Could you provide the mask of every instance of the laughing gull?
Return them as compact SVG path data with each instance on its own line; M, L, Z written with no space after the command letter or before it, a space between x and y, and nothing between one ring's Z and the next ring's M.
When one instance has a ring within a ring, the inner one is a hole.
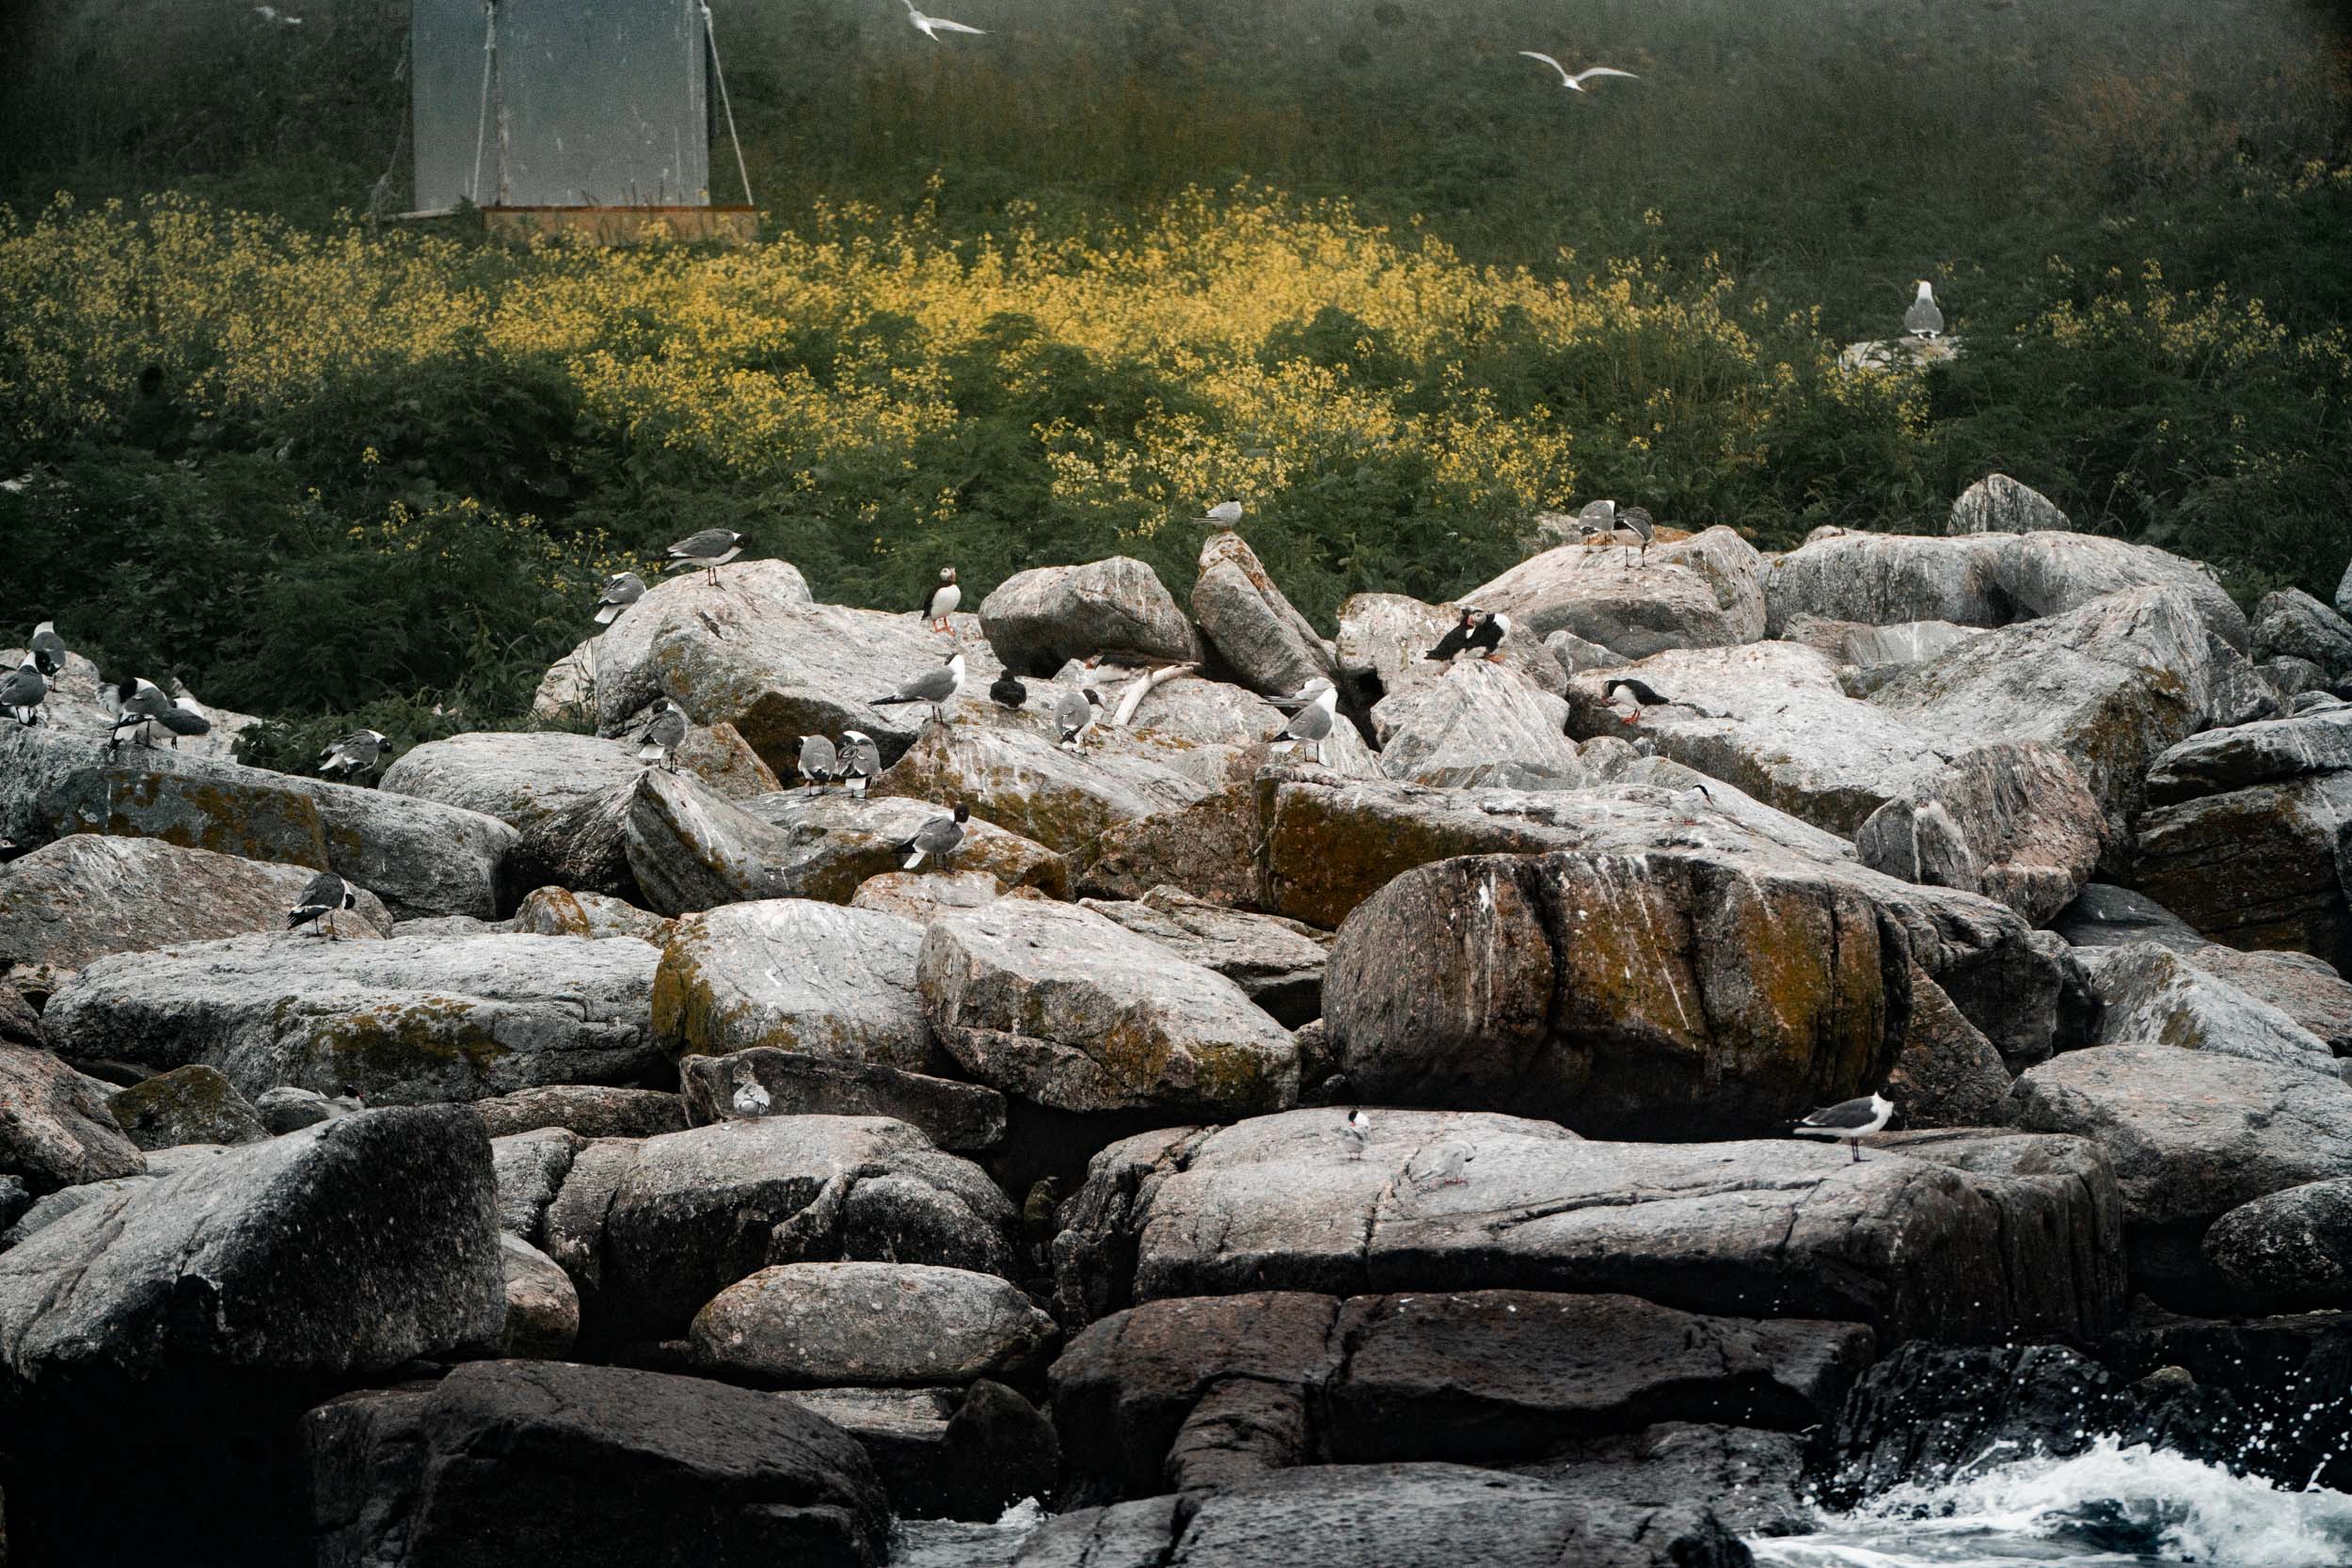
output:
M356 908L356 895L340 876L330 871L322 871L311 880L296 905L288 911L287 927L291 930L307 924L314 924L314 929L331 940L342 940L335 936L329 918L334 911Z
M820 734L802 736L797 765L799 774L812 795L840 776L839 758L834 743Z
M882 770L878 746L865 732L846 730L838 750L839 778L853 795L864 795L871 782Z
M1027 696L1025 685L1009 671L1001 673L992 684L988 693L991 700L1007 710L1017 710L1025 704Z
M1904 325L1907 335L1925 341L1932 341L1941 336L1945 328L1944 316L1933 296L1931 281L1917 280L1915 299L1905 313Z
M1325 677L1313 677L1302 688L1298 695L1309 700L1283 728L1269 736L1269 750L1287 750L1294 745L1304 744L1313 746L1316 764L1323 765L1324 744L1332 731L1338 695L1334 684Z
M116 716L110 727L109 749L120 743L123 730L129 729L139 733L142 744L151 746L151 726L171 705L169 699L151 682L143 678L135 677L103 689L113 697Z
M44 621L36 627L28 645L28 653L40 673L46 677L54 678L62 672L68 650L66 645L55 629L53 622Z
M1092 729L1102 717L1104 705L1099 690L1092 688L1066 690L1057 701L1054 717L1058 732L1057 745L1063 749L1078 752L1083 736Z
M29 653L19 668L0 681L0 705L5 705L20 725L30 725L38 721L37 710L47 694L48 684Z
M984 37L985 30L943 18L930 16L920 11L911 0L903 0L912 24L916 29L938 42L940 30Z
M948 618L961 603L961 589L958 583L956 568L948 566L941 568L938 584L927 597L919 611L928 621L931 629L936 632L947 632L951 630Z
M180 738L200 736L210 733L213 722L194 698L183 696L155 717L171 735L171 746L177 751Z
M1367 1115L1361 1108L1353 1108L1342 1131L1342 1140L1351 1158L1360 1158L1368 1147L1371 1123Z
M871 700L871 705L888 705L922 703L931 706L933 721L945 725L946 706L961 691L965 673L964 655L959 650L949 656L944 665L916 677L890 695Z
M675 704L665 697L653 704L650 721L638 736L640 746L636 760L675 772L672 752L685 739L688 726L686 715Z
M1655 521L1646 509L1637 505L1620 508L1614 500L1603 499L1590 503L1579 512L1578 524L1581 533L1587 539L1613 540L1620 532L1630 532L1638 543L1642 558L1645 561L1646 550L1655 540ZM1629 571L1632 562L1625 562Z
M373 765L389 747L389 738L378 731L361 730L342 737L333 743L323 752L318 766L321 773L353 775Z
M737 558L742 549L742 537L739 532L714 528L700 531L669 546L666 558L668 562L703 567L714 587L718 584L718 568Z
M895 852L905 857L901 863L902 871L914 871L928 854L945 865L966 836L965 824L969 817L968 803L959 802L954 808L952 816L930 819L907 840L895 847Z
M739 1067L739 1082L731 1100L733 1110L741 1117L755 1118L766 1114L771 1103L771 1095L752 1074L753 1069L746 1064Z
M607 578L594 618L599 626L610 626L623 610L642 598L647 590L643 579L636 573L615 573Z
M1502 663L1499 647L1512 626L1507 615L1465 607L1457 623L1424 657L1431 660L1451 661L1465 651L1479 651L1490 662Z
M1598 77L1619 77L1629 79L1640 79L1634 73L1609 67L1591 67L1572 74L1555 58L1549 54L1522 49L1518 53L1523 56L1536 59L1549 66L1559 73L1563 87L1570 91L1584 92L1588 90L1583 85L1586 81Z
M1239 499L1227 499L1209 508L1206 513L1193 520L1213 525L1218 530L1229 531L1236 529L1244 517L1244 506Z
M1789 1131L1796 1135L1820 1137L1848 1142L1855 1164L1860 1162L1858 1139L1883 1131L1896 1109L1892 1101L1876 1092L1870 1095L1851 1100L1817 1111L1790 1126Z

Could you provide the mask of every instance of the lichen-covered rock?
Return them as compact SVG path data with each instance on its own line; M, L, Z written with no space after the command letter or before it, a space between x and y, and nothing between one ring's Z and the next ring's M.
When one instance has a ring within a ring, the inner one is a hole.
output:
M513 876L522 885L556 884L623 896L634 892L621 831L628 791L644 767L623 741L561 732L466 734L417 746L391 762L378 788L498 817L520 835L513 852Z
M2284 1012L2169 949L2151 942L2084 949L2079 955L2101 1006L2093 1043L2104 1045L2153 1044L2240 1056L2341 1079L2340 1066L2328 1041L2308 1031Z
M216 1069L199 1064L158 1074L112 1096L107 1106L127 1135L143 1150L158 1150L190 1144L236 1145L264 1141L273 1134L254 1107Z
M2042 531L2072 531L2073 525L2063 511L2041 493L1997 471L1971 485L1954 503L1945 528L1947 535L2006 534Z
M983 871L950 872L943 875L898 871L872 877L861 883L850 901L850 908L892 915L925 926L947 911L983 907L1006 895L1007 890L993 874Z
M664 694L681 695L665 689L663 673L653 653L657 639L674 626L690 624L723 626L810 604L813 598L799 570L782 561L744 561L730 565L716 587L700 572L689 570L654 584L637 603L624 610L611 626L582 646L590 657L586 689L600 727L612 731Z
M1449 665L1425 657L1458 622L1461 604L1429 605L1400 594L1358 594L1342 604L1338 616L1337 656L1344 688L1369 703L1442 678ZM1542 690L1558 695L1567 681L1558 659L1537 633L1515 619L1499 650L1504 669L1524 677Z
M2101 807L2069 760L2045 744L2032 740L1994 742L1954 754L1943 768L1920 778L1865 819L1855 837L1862 863L1902 880L1944 885L1984 894L2014 909L2029 923L2040 927L2071 903L2093 872L2106 845L2106 826ZM1927 847L1938 824L1948 824L1957 834L1958 857L1942 864Z
M623 841L631 874L645 903L663 915L675 916L737 902L790 896L793 889L781 868L791 857L789 842L782 832L686 778L659 770L646 770L629 789L623 822Z
M1620 545L1565 544L1519 563L1491 581L1462 595L1462 603L1506 613L1540 639L1562 629L1637 660L1669 648L1720 646L1756 641L1765 631L1763 562L1756 550L1730 529L1717 526L1692 537L1638 551Z
M550 1085L472 1101L471 1107L494 1139L543 1128L561 1128L586 1138L639 1138L682 1130L689 1124L679 1096L660 1090L584 1085Z
M792 1263L763 1270L722 1291L696 1315L689 1336L693 1365L723 1378L772 1386L893 1386L967 1383L1026 1373L1059 1338L1057 1326L1009 1282L992 1275L928 1265L891 1262Z
M2262 659L2283 657L2300 657L2318 666L2332 682L2352 675L2352 622L2300 589L2289 588L2266 594L2257 607L2251 629L2253 657Z
M840 793L812 795L798 789L775 792L743 802L745 812L783 832L786 860L773 868L794 896L846 905L869 879L899 870L904 857L899 848L926 824L950 813L959 796L912 797L875 794L861 798ZM985 819L981 802L971 801L975 813L949 863L953 871L992 874L1006 886L1035 887L1051 897L1067 898L1070 889L1069 863L1062 854ZM944 869L929 856L918 872L934 877Z
M1575 743L1565 736L1566 704L1502 669L1477 659L1466 659L1444 679L1414 685L1377 703L1370 717L1381 742L1380 768L1390 777L1430 785L1456 787L1572 788L1585 781Z
M522 934L590 938L631 937L657 947L665 945L674 930L674 922L607 895L577 891L558 886L544 886L526 895L512 920L512 929Z
M561 1359L570 1353L579 1331L579 1301L568 1276L547 1256L507 1230L500 1236L505 1314L499 1348L501 1356L524 1359Z
M20 1180L28 1195L37 1197L60 1188L143 1173L146 1167L139 1149L125 1135L108 1107L111 1086L82 1075L45 1051L0 1044L0 1173Z
M965 801L977 816L1067 858L1073 872L1083 870L1106 830L1153 814L1188 805L1211 794L1215 786L1162 762L1110 750L1078 754L1060 749L1045 728L970 725L932 727L888 770L876 791L933 803Z
M1295 1029L1322 1015L1322 979L1328 954L1327 940L1301 923L1224 908L1163 884L1136 900L1083 900L1084 906L1234 982L1255 1003L1285 1025Z
M1094 852L1076 886L1087 896L1133 900L1160 885L1174 886L1200 899L1231 908L1255 908L1263 897L1258 855L1263 837L1258 812L1258 791L1254 782L1245 779L1188 805L1163 810L1107 828L1094 842Z
M1204 541L1190 602L1200 630L1222 659L1249 688L1266 696L1294 693L1311 678L1335 676L1336 653L1281 593L1248 544L1232 531L1219 531Z
M1133 558L1114 557L1084 565L1037 567L1007 578L979 606L979 622L988 641L1006 668L1025 675L1049 675L1067 659L1123 654L1153 660L1193 662L1203 657L1200 637L1149 565Z
M725 1055L689 1056L681 1064L682 1096L690 1124L702 1125L723 1120L811 1115L890 1117L914 1127L941 1148L957 1152L984 1152L1004 1143L1007 1109L1002 1094L985 1086L900 1069L886 1065L757 1047Z
M651 995L654 1035L673 1056L722 1055L760 1046L922 1071L930 1059L930 1034L914 974L922 929L896 917L794 897L733 905L685 917L662 955Z

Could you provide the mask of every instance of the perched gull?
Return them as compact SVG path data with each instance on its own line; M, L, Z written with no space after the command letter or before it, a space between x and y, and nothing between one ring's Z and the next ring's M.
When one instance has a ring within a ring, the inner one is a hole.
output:
M1243 502L1237 499L1228 499L1216 504L1194 521L1214 524L1217 529L1229 531L1237 528L1244 515Z
M965 823L969 820L969 805L960 801L954 808L952 816L930 819L907 840L896 846L896 852L906 857L901 863L901 870L914 871L927 855L939 860L943 867L966 836Z
M333 743L322 753L318 767L322 773L341 773L347 776L362 771L375 763L389 747L388 737L379 732L361 730L343 736Z
M155 717L171 735L173 749L178 749L180 738L200 736L210 733L212 726L210 718L193 697L182 697Z
M1645 560L1646 550L1655 540L1655 523L1651 514L1638 505L1620 508L1614 500L1603 499L1589 503L1578 514L1578 527L1586 539L1613 539L1621 531L1631 533L1639 544L1641 555Z
M718 583L717 568L739 557L742 547L742 537L739 532L714 528L700 531L669 546L666 557L669 562L704 567L713 586Z
M638 737L640 745L636 759L651 766L675 771L671 753L685 740L688 725L686 714L672 701L664 697L653 704L651 720Z
M1323 744L1332 732L1337 698L1336 689L1328 679L1317 676L1307 683L1298 695L1309 700L1285 726L1268 736L1271 750L1285 750L1294 745L1302 743L1313 746L1315 761L1321 766L1324 759Z
M1896 1109L1892 1101L1876 1092L1868 1096L1853 1099L1812 1113L1790 1127L1789 1131L1797 1135L1821 1137L1848 1142L1855 1163L1860 1163L1858 1139L1883 1131Z
M961 590L954 566L941 568L938 584L926 599L919 612L927 619L932 631L945 632L951 630L948 618L961 602Z
M939 31L943 30L977 36L985 36L985 30L939 17L930 16L920 11L911 0L903 0L913 25L937 42Z
M56 631L53 622L44 621L36 627L28 645L28 652L43 676L53 678L62 672L68 650L65 643Z
M1507 615L1465 608L1457 624L1447 632L1438 645L1424 654L1426 659L1450 661L1465 651L1479 651L1490 662L1502 663L1499 647L1512 626Z
M1026 686L1009 671L1003 673L992 683L988 693L991 700L999 705L1009 710L1017 710L1025 705L1027 699Z
M151 746L151 724L172 706L165 694L151 682L143 678L135 677L103 689L113 695L117 714L110 728L109 747L119 745L124 729L138 731L143 744Z
M839 757L834 743L820 734L802 736L797 765L799 774L812 795L840 776Z
M1078 751L1084 736L1101 720L1104 705L1098 689L1069 689L1057 699L1054 716L1058 734L1057 744L1063 749Z
M646 584L636 573L614 573L606 579L594 618L598 625L610 626L623 610L639 600L646 593Z
M1351 1110L1342 1132L1342 1139L1350 1156L1360 1158L1368 1146L1371 1123L1365 1112L1359 1107Z
M47 694L48 685L33 657L28 654L19 668L0 681L0 705L5 705L20 725L29 725L37 721L37 710Z
M328 917L337 911L353 909L356 905L356 894L338 875L330 871L322 871L311 880L296 905L288 911L287 925L290 930L314 922L313 929L332 940L337 940Z
M1944 316L1933 296L1931 281L1917 280L1915 299L1905 314L1904 325L1907 335L1931 342L1941 336L1945 327Z
M871 700L870 705L887 705L921 703L930 705L934 721L945 725L946 706L961 691L965 674L965 657L960 650L949 656L944 665L916 677L890 695Z
M1605 76L1639 79L1634 73L1610 67L1592 67L1572 74L1554 57L1545 53L1523 50L1518 52L1523 56L1536 59L1551 67L1560 75L1563 87L1572 91L1582 92L1587 90L1583 85L1589 79Z
M878 745L864 732L846 730L843 736L838 753L839 768L838 777L854 795L863 795L873 778L882 771Z
M1434 1169L1425 1172L1414 1181L1420 1187L1441 1187L1468 1184L1463 1173L1465 1164L1473 1157L1470 1147L1459 1143L1450 1143L1440 1150L1438 1162Z

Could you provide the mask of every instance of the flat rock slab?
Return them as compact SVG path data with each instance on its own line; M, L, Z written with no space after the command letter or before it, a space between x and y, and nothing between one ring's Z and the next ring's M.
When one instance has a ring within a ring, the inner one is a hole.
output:
M2156 757L2148 773L2147 797L2151 804L2161 806L2245 788L2313 775L2352 771L2352 705L2205 732L2181 741Z
M957 872L937 875L899 871L870 878L860 885L849 903L851 908L894 915L924 927L949 911L980 908L1006 895L1008 890L993 874L979 871Z
M1562 630L1637 660L1670 648L1720 646L1757 641L1765 635L1764 562L1758 552L1730 529L1717 526L1683 541L1651 546L1645 553L1618 545L1566 544L1530 559L1463 596L1462 603L1508 613L1539 638Z
M1919 1336L1968 1341L2033 1333L2095 1333L2122 1305L2115 1185L2091 1142L1951 1134L1913 1157L1876 1151L1854 1164L1845 1150L1792 1141L1669 1146L1581 1142L1549 1123L1464 1113L1375 1112L1370 1148L1352 1156L1341 1137L1343 1110L1297 1111L1212 1132L1144 1133L1098 1153L1054 1243L1057 1301L1064 1322L1085 1321L1135 1302L1269 1288L1344 1294L1497 1289L1626 1291L1677 1307L1867 1323L1889 1342ZM1467 1146L1460 1184L1443 1184L1447 1145Z
M2170 911L2140 892L2108 883L2091 882L2056 918L2049 927L2074 947L2092 947L2151 942L2186 954L2212 945L2210 941Z
M692 1364L718 1377L772 1386L956 1385L1026 1373L1059 1338L1058 1326L1010 1283L995 1275L927 1265L889 1262L790 1263L761 1271L725 1289L696 1314L690 1335Z
M814 1115L889 1117L912 1125L942 1148L961 1152L988 1151L1003 1144L1008 1117L1003 1095L983 1085L902 1070L886 1065L755 1047L725 1055L689 1056L679 1064L688 1119L695 1126L724 1120Z
M2352 986L2328 962L2308 954L2270 950L2248 951L2205 942L2184 955L2191 965L2280 1010L2298 1026L2324 1040L2338 1058L2352 1056Z
M1226 977L1176 958L1165 947L1089 911L1042 902L1009 900L943 917L925 931L918 964L919 981L934 1034L968 1074L1002 1090L1062 1111L1146 1109L1244 1115L1288 1105L1297 1093L1298 1060L1292 1036Z
M1174 662L1197 661L1203 654L1200 637L1148 563L1131 558L1114 557L1084 565L1037 567L1007 578L979 606L979 620L989 643L1006 667L1023 674L1048 675L1069 658L1121 654Z
M897 917L796 897L731 905L683 918L661 957L651 997L654 1035L673 1056L719 1055L760 1046L921 1071L930 1060L931 1037L916 979L916 956L924 936L920 927Z
M2152 942L2085 950L2079 957L2101 1006L2093 1043L2101 1045L2155 1044L2244 1057L2341 1079L2340 1063L2327 1041L2309 1031L2281 1010L2179 954Z
M1082 900L1083 906L1164 946L1184 958L1232 980L1249 998L1285 1026L1295 1029L1322 1015L1323 976L1328 955L1328 938L1301 923L1226 908L1196 897L1175 887L1153 886L1137 900Z
M1235 531L1219 531L1204 541L1189 603L1201 631L1225 664L1254 690L1270 696L1296 692L1309 679L1336 675L1335 652L1282 594L1249 546Z
M649 1026L656 953L643 942L508 935L342 943L300 935L242 938L103 958L87 968L51 1002L43 1025L54 1047L71 1055L168 1069L197 1062L217 1069L248 1098L285 1084L340 1095L350 1085L376 1104L471 1100L552 1083L631 1083L660 1069L664 1060Z
M37 1197L59 1188L144 1173L146 1166L138 1147L127 1138L108 1106L112 1085L83 1076L45 1051L0 1044L0 1174L20 1180L25 1192Z
M928 799L827 792L815 795L799 788L768 794L743 802L745 812L785 833L786 861L776 868L794 896L846 904L875 877L899 872L904 857L899 848L927 824L950 814L956 797L941 797L941 804ZM1070 865L1062 854L976 816L966 825L966 835L946 868L928 855L916 875L979 873L995 877L1002 885L1034 887L1051 897L1067 898L1070 889Z

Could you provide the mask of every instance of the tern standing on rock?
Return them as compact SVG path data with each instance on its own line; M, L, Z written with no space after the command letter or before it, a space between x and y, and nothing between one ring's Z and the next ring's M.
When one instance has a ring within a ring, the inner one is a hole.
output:
M330 918L335 911L354 909L356 905L356 894L337 874L326 870L311 880L298 903L288 911L288 930L311 923L315 931L332 940L341 940L332 929Z
M349 776L364 770L380 759L389 745L388 737L379 732L362 730L348 735L334 742L322 754L317 767L322 773Z
M1883 1131L1895 1112L1894 1103L1877 1092L1818 1110L1791 1126L1789 1131L1796 1135L1819 1137L1848 1142L1854 1163L1860 1163L1858 1139Z
M737 558L742 550L742 536L735 531L716 528L703 531L672 545L665 558L672 562L704 568L712 585L719 585L718 568Z
M671 753L685 740L688 726L686 714L666 697L658 700L652 707L652 719L639 736L640 744L637 759L650 766L675 772Z
M0 705L5 705L19 724L28 726L38 721L38 709L47 694L48 683L41 673L34 657L28 654L19 668L0 681Z
M961 690L966 666L963 654L960 650L950 655L943 666L916 677L891 695L871 700L871 705L888 705L922 703L931 706L933 720L944 726L946 722L946 706Z
M1917 281L1915 298L1904 316L1905 334L1924 341L1933 341L1943 334L1945 327L1944 316L1933 296L1931 281L1923 279Z
M623 610L642 598L647 590L643 578L634 573L617 573L608 577L597 603L595 619L599 626L610 626Z
M1342 1131L1342 1139L1351 1158L1360 1158L1368 1147L1371 1123L1365 1112L1360 1107L1352 1109Z
M844 733L838 752L839 778L853 795L864 796L871 781L882 771L878 746L871 737L863 732L849 730Z
M948 618L961 603L961 589L958 583L956 568L948 566L941 568L938 584L926 599L920 611L927 619L932 631L945 633L952 630Z
M818 793L824 785L839 777L839 757L834 744L822 735L808 735L802 737L797 762L798 772L810 793Z
M965 836L969 812L968 803L959 802L954 808L952 816L930 819L907 840L896 847L897 852L905 857L901 863L902 871L914 871L928 855L939 861L944 868Z
M1338 693L1332 682L1322 676L1308 681L1297 695L1309 701L1292 719L1288 724L1269 736L1270 750L1286 750L1293 745L1303 744L1313 747L1314 760L1321 766L1324 761L1324 743L1332 732Z

